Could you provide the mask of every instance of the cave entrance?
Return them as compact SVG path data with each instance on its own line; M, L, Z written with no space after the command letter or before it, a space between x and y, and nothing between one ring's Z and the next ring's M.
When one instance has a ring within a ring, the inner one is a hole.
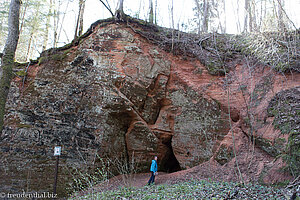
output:
M167 146L168 150L165 156L161 162L161 170L166 172L169 173L176 172L181 170L180 165L173 152L173 149L171 144L171 140L163 144Z

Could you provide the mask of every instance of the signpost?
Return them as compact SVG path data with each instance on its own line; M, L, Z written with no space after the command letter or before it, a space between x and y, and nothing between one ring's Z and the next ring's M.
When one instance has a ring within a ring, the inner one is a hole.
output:
M56 193L57 182L58 172L59 157L61 154L61 148L60 146L56 146L54 149L54 156L56 156L56 162L55 173L55 177L53 191L54 196Z

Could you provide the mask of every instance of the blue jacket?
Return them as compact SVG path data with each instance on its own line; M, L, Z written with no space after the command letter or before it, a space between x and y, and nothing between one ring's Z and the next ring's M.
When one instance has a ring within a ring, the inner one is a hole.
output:
M152 160L152 162L151 166L150 171L155 173L156 171L157 173L157 162L154 160Z

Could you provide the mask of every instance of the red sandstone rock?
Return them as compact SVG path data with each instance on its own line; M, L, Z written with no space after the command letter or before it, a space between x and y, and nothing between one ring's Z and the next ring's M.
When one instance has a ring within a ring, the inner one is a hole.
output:
M209 74L205 67L199 61L184 59L180 56L175 56L160 49L124 25L111 24L104 27L97 27L89 37L82 40L79 45L61 53L67 55L63 61L55 60L55 56L49 56L46 61L29 67L27 80L24 86L18 77L13 80L6 108L5 126L1 136L1 156L0 173L5 177L0 180L0 191L12 190L12 177L16 191L26 188L30 190L48 191L53 181L49 178L53 173L53 161L52 150L55 145L63 145L61 172L66 174L70 165L75 165L79 168L97 167L95 156L133 159L141 171L148 171L152 155L158 155L160 170L170 171L191 168L184 173L207 177L213 177L225 180L237 180L236 163L238 163L243 177L246 181L260 181L271 183L291 178L278 170L286 164L277 161L263 146L253 145L253 138L259 138L262 143L272 144L267 148L272 148L276 139L288 137L280 134L273 126L274 117L268 117L267 110L269 103L277 92L300 86L300 73L282 76L266 67L258 66L250 73L249 68L243 61L231 69L227 76L214 76ZM234 148L236 153L234 158Z

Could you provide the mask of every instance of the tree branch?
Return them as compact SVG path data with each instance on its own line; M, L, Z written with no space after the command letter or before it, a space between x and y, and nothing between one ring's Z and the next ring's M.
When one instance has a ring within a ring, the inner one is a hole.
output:
M295 29L296 31L297 29L297 28L295 24L293 22L289 17L286 12L281 3L279 0L277 0L278 3L280 7L286 16L287 18L291 23Z
M99 0L111 14L112 16L113 18L114 16L114 15L110 8L101 0Z

